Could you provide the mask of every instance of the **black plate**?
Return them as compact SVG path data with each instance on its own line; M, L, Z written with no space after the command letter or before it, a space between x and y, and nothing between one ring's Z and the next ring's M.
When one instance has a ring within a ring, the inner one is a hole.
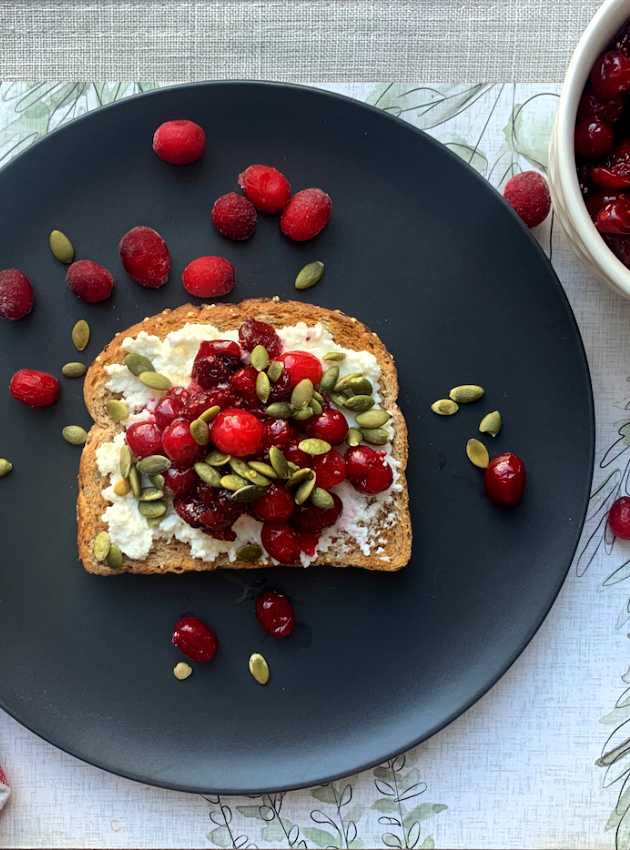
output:
M37 287L38 304L31 318L0 327L1 386L19 366L52 370L75 358L69 330L78 317L88 317L94 333L88 354L94 356L118 329L186 300L179 279L184 263L203 253L220 253L235 261L239 276L233 300L254 296L294 297L293 276L304 263L320 257L327 265L324 283L299 297L358 316L379 333L397 360L410 436L409 484L414 535L413 562L400 574L371 574L357 570L279 569L256 574L97 578L84 573L76 557L74 516L78 451L61 440L62 425L87 422L79 382L64 381L62 402L48 411L32 411L5 396L0 421L2 452L14 460L15 472L0 483L3 547L0 581L0 703L18 720L58 746L98 766L144 782L190 791L254 792L312 784L359 769L415 744L448 723L489 688L521 652L544 618L565 576L579 537L591 481L594 427L589 373L578 329L557 278L537 245L492 189L457 157L407 124L343 97L297 87L247 83L216 83L161 90L91 114L52 134L0 173L1 266L23 267ZM293 245L280 235L276 218L262 218L250 243L229 243L212 231L208 208L218 195L234 189L238 171L251 162L272 162L287 172L295 188L320 185L334 196L334 218L313 244ZM530 478L526 499L516 511L497 510L482 495L482 475L467 462L463 449L484 412L500 407L506 427L490 448L516 451L526 459ZM146 291L125 278L116 250L120 235L136 223L154 226L167 238L175 261L170 283L159 291ZM81 256L97 259L114 270L118 283L114 300L91 308L75 299L64 286L64 271L49 254L46 235L53 226L69 233ZM170 671L179 654L168 643L175 618L189 609L211 622L223 644L215 663L179 684ZM163 120L186 116L208 128L209 147L202 163L178 170L160 162L151 152L152 130ZM302 622L293 640L265 639L253 615L253 602L238 599L262 580L292 595ZM489 389L486 400L449 419L429 412L431 402L462 382L480 382ZM269 687L261 688L249 676L246 659L254 649L266 653L273 674Z

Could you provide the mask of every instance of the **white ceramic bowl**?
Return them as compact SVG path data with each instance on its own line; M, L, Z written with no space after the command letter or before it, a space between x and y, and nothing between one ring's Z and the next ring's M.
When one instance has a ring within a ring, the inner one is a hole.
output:
M578 182L574 154L574 131L577 108L585 84L596 59L622 24L630 18L630 0L606 0L583 34L573 54L565 76L549 150L549 174L551 191L555 212L569 238L578 252L611 287L625 297L630 298L630 269L626 268L609 249L592 222L582 198Z

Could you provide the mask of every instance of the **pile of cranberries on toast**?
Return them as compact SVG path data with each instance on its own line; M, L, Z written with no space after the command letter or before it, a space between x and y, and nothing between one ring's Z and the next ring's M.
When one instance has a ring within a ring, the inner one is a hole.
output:
M407 439L405 422L396 403L398 388L395 364L380 339L358 321L341 313L301 303L262 299L234 305L185 306L154 316L118 335L91 366L85 381L86 403L96 422L82 455L78 506L80 555L87 571L106 574L125 571L145 573L268 566L272 564L352 566L391 571L405 566L410 558L411 540L406 481ZM123 555L122 567L112 568L94 557L93 540L103 530Z

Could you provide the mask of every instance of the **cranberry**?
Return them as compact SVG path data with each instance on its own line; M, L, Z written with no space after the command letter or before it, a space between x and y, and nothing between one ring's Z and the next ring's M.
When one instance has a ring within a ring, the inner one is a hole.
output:
M332 445L339 445L344 441L348 432L348 423L342 412L334 408L330 407L325 409L321 414L306 421L306 430L309 435L326 441Z
M630 52L630 24L625 23L618 31L613 40L613 46L623 52L627 57Z
M286 236L294 241L307 241L318 235L326 226L330 219L332 211L332 201L329 195L320 189L316 188L310 188L299 191L291 198L281 214L280 223L281 232Z
M289 637L293 632L295 625L295 613L292 605L288 597L281 593L274 591L268 591L260 594L256 601L256 616L258 621L267 633L277 638Z
M522 459L515 454L507 452L494 457L485 471L485 487L487 496L496 504L506 506L513 506L520 502L523 495L526 483L526 470Z
M263 436L264 430L262 422L254 415L246 411L236 408L229 408L220 412L212 422L211 431L212 441L221 452L238 457L252 456L260 453L263 446Z
M236 540L237 536L236 532L231 528L227 528L223 529L202 529L204 532L215 539L223 541L233 542Z
M624 196L620 196L602 208L598 213L595 222L596 226L600 233L612 235L630 235L630 199Z
M546 179L536 171L526 171L512 177L505 186L503 193L505 199L529 228L535 227L544 221L550 211L551 203L549 190Z
M610 529L616 537L626 540L630 539L630 498L626 496L617 499L610 509L608 516L608 524Z
M199 518L204 527L214 532L230 529L233 524L245 510L245 506L241 503L234 501L226 490L220 490L201 484L198 488L198 494L203 504L203 509Z
M235 399L231 390L226 387L217 387L210 391L205 390L192 381L187 390L188 396L183 414L182 415L191 421L199 417L204 411L213 406L225 407L230 406L234 403Z
M241 241L249 239L255 233L257 218L256 209L250 200L234 192L230 192L217 199L212 207L211 216L214 227L222 236L235 241Z
M190 422L184 418L176 418L164 430L162 434L162 444L164 453L180 468L190 467L199 460L202 449L193 438L190 432Z
M297 439L297 433L294 427L288 421L281 419L272 419L264 422L264 435L263 440L265 449L274 446L283 449L287 447L291 441Z
M313 463L313 468L316 473L317 484L328 491L345 480L346 476L346 467L344 457L335 450L331 450L325 454L317 457Z
M257 210L267 213L278 213L286 206L291 194L291 186L284 174L272 166L259 164L254 164L245 169L239 176L238 182L246 197L253 203Z
M577 163L577 174L579 186L583 197L587 197L592 191L591 174L591 166L585 162Z
M183 416L185 411L189 395L188 391L182 387L173 387L168 392L157 404L154 410L155 421L161 431L176 418Z
M192 492L198 483L198 478L193 468L179 469L173 466L164 473L165 477L166 487L177 497L185 496Z
M595 95L603 99L614 98L630 90L630 61L621 50L612 50L603 54L598 58L593 67L590 78Z
M153 137L153 150L160 159L172 165L187 165L199 160L203 155L206 143L206 134L201 126L190 120L172 120L162 123L156 130Z
M285 487L280 485L272 484L265 490L264 495L253 504L253 511L256 517L262 521L279 520L288 520L294 512L295 508L295 503L292 493Z
M599 212L606 206L621 196L614 194L608 194L602 191L598 191L588 195L585 199L585 204L590 215L593 221L595 221Z
M310 353L302 351L289 351L280 355L277 359L284 363L285 370L289 376L290 384L292 387L304 379L310 379L314 385L318 385L321 379L323 371L322 365L319 359L314 355Z
M232 375L230 379L230 386L235 393L250 404L254 405L258 405L258 399L256 391L256 384L258 372L253 366L248 366L239 370Z
M178 515L189 525L193 528L199 528L203 525L200 518L206 507L200 502L201 501L190 494L183 496L177 496L172 503Z
M240 361L242 354L242 350L239 344L232 340L228 340L216 339L218 340L205 341L201 343L196 356L206 356L212 354L219 356L224 356L236 361Z
M594 118L600 119L609 124L615 123L621 118L624 108L624 102L622 97L603 100L599 99L587 87L580 101L577 114L578 121Z
M9 386L10 393L14 398L31 407L43 408L54 404L58 398L60 387L59 381L53 376L45 372L29 369L21 369L12 376Z
M114 286L114 279L109 270L95 261L85 259L73 262L68 268L66 275L66 282L73 293L87 303L95 303L105 301L111 296Z
M300 532L298 535L298 539L300 550L311 556L315 556L320 537L320 532Z
M228 294L235 286L235 270L231 262L221 256L203 256L191 261L185 268L182 274L182 282L184 287L191 295L201 298L215 298Z
M141 285L148 288L159 288L167 282L171 267L171 258L166 242L158 232L148 226L136 226L127 232L121 239L119 245L119 251L124 268L132 279Z
M611 126L598 118L589 118L577 124L575 131L575 150L577 155L585 159L595 159L606 156L611 152L614 146L614 134Z
M282 343L274 328L270 324L254 319L248 319L239 327L239 337L242 347L250 352L258 345L264 346L271 358L277 357L282 350Z
M299 561L300 553L300 542L297 534L285 521L263 522L261 534L261 540L264 548L271 557L282 564L294 564Z
M271 384L271 388L269 398L269 403L288 400L291 396L292 386L289 374L285 368L276 382Z
M212 661L216 654L218 647L217 635L202 621L196 617L188 615L178 620L173 631L172 642L185 655L195 661L205 663Z
M162 453L162 435L157 425L152 422L145 421L132 424L127 428L125 436L128 446L137 458L143 458L152 455Z
M15 268L0 270L0 317L11 320L19 320L31 312L34 301L34 292L30 281L23 272Z
M337 495L333 493L334 506L328 509L322 509L312 505L302 506L295 514L292 519L292 523L297 530L301 533L311 533L318 534L325 528L334 526L343 512L343 504L341 500Z
M615 150L603 166L601 165L592 167L590 175L592 182L604 189L615 191L621 191L630 188L630 142L622 142Z
M311 456L299 449L299 438L294 438L286 445L283 451L287 460L301 467L306 467L311 465Z
M349 449L345 456L346 462L346 473L349 480L357 491L367 494L374 494L384 491L391 486L393 479L392 469L386 458L385 452L375 450L366 446L357 446Z
M227 383L230 377L233 365L230 358L220 355L210 353L206 355L203 351L204 345L203 343L198 353L195 358L192 370L192 377L194 381L206 390L210 390L221 384Z

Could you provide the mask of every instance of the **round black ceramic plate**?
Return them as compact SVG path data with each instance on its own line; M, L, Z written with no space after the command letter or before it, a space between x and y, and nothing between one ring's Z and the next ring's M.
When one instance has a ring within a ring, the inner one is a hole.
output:
M64 381L60 403L47 411L29 410L5 395L0 411L1 454L11 457L16 469L0 483L3 551L0 570L0 705L24 724L61 748L103 768L146 782L189 791L255 792L313 784L370 765L427 737L454 718L489 688L521 652L542 621L563 581L579 537L591 481L594 426L589 372L575 320L554 272L530 235L492 189L459 159L413 127L351 100L313 90L270 84L216 83L162 90L90 114L37 143L0 173L0 267L18 266L32 278L39 298L32 317L0 327L0 385L20 366L56 371L76 355L69 339L73 322L86 316L94 333L87 355L93 358L118 330L187 299L179 278L185 263L201 254L223 254L235 263L239 278L232 299L275 295L293 299L295 272L309 260L325 260L325 281L299 298L355 315L378 333L396 358L410 437L409 487L414 539L412 562L399 575L335 569L275 569L258 573L102 578L84 573L76 553L75 503L78 451L61 440L62 425L87 422L80 381ZM286 172L295 188L321 185L334 197L334 216L328 229L311 244L295 245L281 237L275 217L261 217L254 239L242 245L222 240L210 225L209 208L219 194L235 189L238 172L252 162L271 162ZM502 511L485 500L481 475L465 458L464 447L484 412L501 409L506 427L489 448L516 451L526 459L530 477L527 495L518 510ZM157 292L143 289L125 277L116 250L120 235L137 223L154 226L167 238L174 260L171 281ZM113 269L118 282L113 300L93 307L81 303L64 286L64 269L50 256L46 237L53 226L70 234L81 257L95 258ZM170 644L171 625L186 610L213 624L222 642L216 661L180 684L170 672L179 654ZM151 134L160 121L189 116L207 128L209 145L202 163L173 169L151 154ZM278 587L293 598L301 622L293 639L278 642L263 635L254 617L253 596L260 585ZM450 418L435 417L428 407L453 384L483 383L487 398ZM266 654L273 675L264 689L248 674L247 659L255 649Z

